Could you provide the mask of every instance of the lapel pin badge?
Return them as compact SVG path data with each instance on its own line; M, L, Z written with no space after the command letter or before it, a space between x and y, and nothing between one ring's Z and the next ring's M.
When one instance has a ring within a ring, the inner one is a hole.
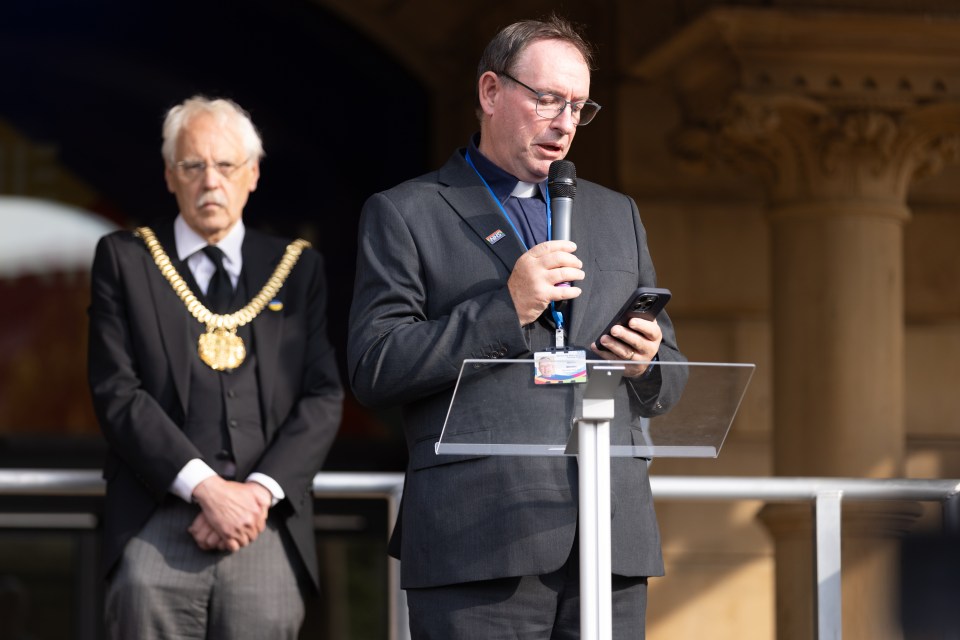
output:
M486 237L485 240L491 245L495 244L507 235L500 229L498 229Z
M268 307L271 311L278 312L282 310L284 305L282 301L276 298L274 298L268 305Z

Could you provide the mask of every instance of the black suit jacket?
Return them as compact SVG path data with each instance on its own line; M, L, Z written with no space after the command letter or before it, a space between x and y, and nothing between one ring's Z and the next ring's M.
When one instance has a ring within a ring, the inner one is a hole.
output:
M542 574L560 568L572 548L577 522L577 475L575 462L568 458L435 455L434 451L464 358L525 358L553 344L553 330L541 321L521 328L506 283L524 248L460 150L441 169L371 197L365 205L360 226L357 274L351 315L348 357L352 388L360 401L372 406L402 405L405 433L410 456L400 518L393 539L393 552L400 555L403 587L425 587L510 576ZM596 338L638 285L655 286L656 279L636 205L629 197L579 179L571 230L586 276L569 317L569 344L587 346ZM620 575L647 576L663 573L660 543L645 460L619 458L611 461L613 570ZM646 379L622 383L616 399L617 419L611 437L617 445L643 442L630 417L662 413L676 401L685 383L685 367L667 367ZM501 425L523 423L531 407L532 379L532 367L509 385L490 377L489 404L471 427L498 443ZM659 354L660 361L683 361L668 314L658 317L664 335Z
M96 412L109 449L103 475L107 482L103 558L105 572L115 564L128 540L139 530L162 500L181 468L192 458L203 457L181 430L189 400L191 359L199 356L190 329L195 321L154 263L142 240L123 230L104 237L98 244L92 271L88 374ZM306 249L276 298L282 301L282 310L266 309L251 323L266 447L254 469L275 479L285 491L285 499L274 507L292 536L304 564L316 585L317 565L313 530L312 482L327 453L338 428L342 409L342 391L332 348L326 336L326 288L322 257L316 251ZM287 241L247 229L242 249L244 282L251 296L261 289L283 254ZM181 275L189 269L176 259L172 220L153 228Z

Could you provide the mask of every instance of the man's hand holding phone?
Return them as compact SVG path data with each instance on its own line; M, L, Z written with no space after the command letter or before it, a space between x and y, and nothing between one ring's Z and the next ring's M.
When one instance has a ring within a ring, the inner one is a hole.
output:
M636 290L598 338L591 346L592 350L603 359L622 361L628 360L639 362L636 366L628 367L624 374L628 377L636 377L644 374L649 367L649 363L656 357L662 338L662 332L656 321L656 316L663 308L672 296L668 290L642 287Z

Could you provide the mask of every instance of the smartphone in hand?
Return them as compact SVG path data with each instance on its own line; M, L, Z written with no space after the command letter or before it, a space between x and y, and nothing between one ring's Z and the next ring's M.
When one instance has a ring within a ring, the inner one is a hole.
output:
M638 287L595 341L597 348L601 350L607 350L605 346L601 344L600 339L603 335L609 335L614 326L619 325L627 326L631 318L638 317L648 320L654 320L659 312L663 309L671 297L671 292L666 288Z

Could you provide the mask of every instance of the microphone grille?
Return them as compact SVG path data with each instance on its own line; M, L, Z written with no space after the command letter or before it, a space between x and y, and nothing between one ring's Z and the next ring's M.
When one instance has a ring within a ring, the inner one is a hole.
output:
M573 162L565 160L558 160L551 163L548 174L548 190L551 198L561 197L572 198L576 195L576 170Z

